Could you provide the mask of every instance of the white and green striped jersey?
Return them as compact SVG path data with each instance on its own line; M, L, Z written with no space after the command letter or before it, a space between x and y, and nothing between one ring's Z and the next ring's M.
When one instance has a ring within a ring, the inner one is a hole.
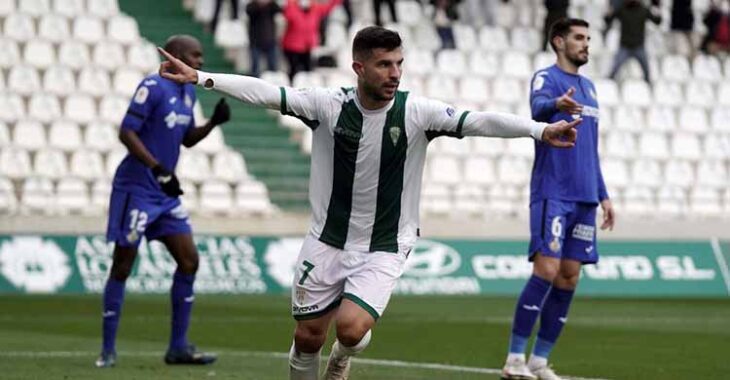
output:
M278 88L255 78L199 72L199 83L232 95L246 102L279 109L281 113L301 118L313 131L309 193L312 211L311 234L326 244L342 249L370 252L374 251L407 252L413 247L418 235L421 185L427 147L432 139L439 136L461 137L471 135L503 137L516 137L541 136L545 124L511 115L497 113L458 111L444 103L415 96L399 91L389 105L377 110L368 110L362 107L355 89L295 89L283 87Z

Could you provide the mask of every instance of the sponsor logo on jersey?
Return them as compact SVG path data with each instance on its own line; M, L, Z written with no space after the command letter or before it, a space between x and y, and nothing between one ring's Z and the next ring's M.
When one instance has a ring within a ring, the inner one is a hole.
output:
M583 116L587 116L599 119L600 115L599 109L598 108L586 105L583 105L582 117Z
M306 299L306 291L304 288L298 287L296 289L296 299L298 304L304 304Z
M295 313L302 313L302 314L316 311L319 309L318 305L307 306L299 307L294 305L293 307L292 305L292 311Z
M354 131L348 130L339 125L337 125L334 129L334 134L337 135L347 138L359 140L361 138L362 134L358 132Z
M149 90L147 87L143 86L137 90L133 99L135 103L140 104L144 104L146 101L149 95Z
M53 241L34 236L23 236L4 241L0 249L0 273L14 286L19 289L23 289L28 292L38 292L42 293L53 292L61 288L71 276L71 268L68 262L68 258L62 249Z
M164 119L165 122L168 128L171 129L178 125L188 125L191 121L191 116L184 114L178 114L172 110Z
M394 126L389 129L389 131L390 137L393 144L395 146L399 140L401 134L401 130L398 126Z
M582 224L576 224L573 230L572 237L576 239L585 241L592 242L595 232L595 227L590 225Z
M143 82L144 86L153 86L157 84L157 81L153 79L150 79Z
M453 117L454 116L456 112L454 108L450 107L449 106L446 110L446 112L449 117Z

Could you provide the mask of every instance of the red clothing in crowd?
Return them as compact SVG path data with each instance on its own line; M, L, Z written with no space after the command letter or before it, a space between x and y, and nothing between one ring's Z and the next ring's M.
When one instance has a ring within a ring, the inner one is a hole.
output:
M306 13L300 6L298 0L288 0L283 13L287 21L287 25L285 33L282 40L282 48L287 51L299 53L309 52L319 45L319 26L322 18L326 17L333 8L340 4L343 0L331 0L327 3L323 4L318 3L317 0L312 0L308 11Z

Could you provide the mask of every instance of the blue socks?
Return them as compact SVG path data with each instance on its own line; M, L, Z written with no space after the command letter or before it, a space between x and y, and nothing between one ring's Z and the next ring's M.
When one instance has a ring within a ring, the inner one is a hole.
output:
M518 300L513 321L512 335L510 341L509 353L524 353L530 336L542 308L543 302L551 287L551 282L536 276L532 275L526 284Z
M115 341L120 317L121 307L124 301L125 287L125 282L116 280L110 277L107 281L104 291L103 300L103 341L102 348L103 352L115 352Z
M193 286L195 278L195 274L185 274L178 271L174 273L171 293L172 315L170 346L170 350L183 350L188 347L187 334L194 297Z
M574 294L574 290L566 290L553 287L545 300L541 314L540 323L540 327L535 345L533 349L533 355L545 358L548 357L564 326L567 321L567 316L572 299Z

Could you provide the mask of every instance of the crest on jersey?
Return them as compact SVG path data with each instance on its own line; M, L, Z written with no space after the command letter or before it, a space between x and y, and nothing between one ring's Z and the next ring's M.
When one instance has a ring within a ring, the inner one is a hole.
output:
M132 243L136 242L139 238L139 235L137 231L133 229L130 232L126 237L126 238L128 242Z
M146 86L141 86L137 91L134 97L134 102L138 104L143 104L145 103L147 99L149 94L149 90Z
M538 73L535 77L533 81L533 92L536 91L540 90L543 86L545 82L545 78L543 77L548 73L543 71L543 72Z
M389 129L390 138L394 146L398 144L397 143L400 137L401 133L401 129L396 126L394 126Z
M186 94L184 98L184 102L187 107L190 108L194 105L193 104L192 100L188 94Z
M560 250L561 246L561 245L557 236L555 236L553 240L549 243L549 247L552 252L556 253Z

